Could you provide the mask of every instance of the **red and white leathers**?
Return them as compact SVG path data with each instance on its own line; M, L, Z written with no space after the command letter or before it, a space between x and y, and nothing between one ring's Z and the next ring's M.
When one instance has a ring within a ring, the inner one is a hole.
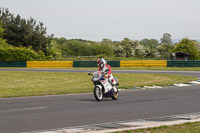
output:
M99 71L105 72L104 71L108 69L109 69L108 75L108 79L109 81L113 86L117 83L114 79L112 75L111 67L107 64L105 64L105 66L104 64L102 68L99 64Z

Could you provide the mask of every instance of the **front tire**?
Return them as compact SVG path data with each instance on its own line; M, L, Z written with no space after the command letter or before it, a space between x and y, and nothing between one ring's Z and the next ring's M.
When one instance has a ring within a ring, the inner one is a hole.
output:
M97 101L101 101L103 98L103 89L99 88L101 87L95 86L94 90L94 94L95 98Z
M113 92L113 95L110 97L114 100L117 100L119 96L118 86L116 86L117 90L117 92Z

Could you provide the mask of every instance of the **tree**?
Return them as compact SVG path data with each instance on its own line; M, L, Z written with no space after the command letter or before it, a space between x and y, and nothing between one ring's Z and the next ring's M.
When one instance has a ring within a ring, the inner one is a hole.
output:
M3 26L1 20L0 22L0 38L3 38L3 34L5 29L3 29Z
M162 44L157 47L157 52L158 50L161 59L169 59L170 58L170 54L173 49L174 49L174 45L173 44L169 44L166 43Z
M5 39L3 39L3 35L5 30L2 25L2 22L0 20L0 49L4 49L4 48L8 47L8 45Z
M190 60L199 60L199 53L196 46L195 46L194 42L186 38L183 39L176 45L174 50L172 51L175 52L184 52L190 54Z
M171 35L168 33L164 33L163 36L163 38L161 38L161 44L172 44Z
M141 44L146 48L147 56L151 57L155 57L157 50L156 48L158 48L156 47L160 45L158 41L159 40L153 39L144 39L140 41L140 45Z
M125 51L124 50L122 44L121 46L121 42L114 42L112 46L113 51L115 56L118 57L125 57L126 55Z
M55 41L60 45L62 45L65 41L66 43L67 39L63 37L59 38L54 38Z
M58 47L58 45L56 41L54 40L53 39L49 45L48 44L47 51L47 57L53 57L55 59L59 58L60 56L61 58L62 52ZM43 55L40 49L39 51L37 52L41 54L39 55Z
M131 57L135 56L135 52L136 48L139 44L139 42L135 40L127 39L129 38L124 38L121 43L121 45L122 45L124 50L126 54L126 57Z
M101 42L102 44L111 45L112 45L112 40L103 38Z
M25 47L27 48L31 46L33 50L37 51L42 50L46 55L47 53L47 48L53 38L53 35L48 36L46 33L47 28L45 27L44 26L42 22L39 22L39 24L32 18L28 19L28 20L21 18L19 14L15 16L13 15L15 14L11 14L7 8L5 9L1 9L0 7L0 19L2 22L4 29L5 27L4 35L4 39L6 39L8 44L9 44L16 47L21 47L19 46Z
M195 48L196 46L200 56L200 42L199 42L195 40L191 40L194 42L195 46Z
M8 47L1 49L0 47L0 61L24 61L37 60L35 59L39 58L38 54L34 51L29 48L19 47L8 46L10 47Z
M154 39L145 39L147 38L143 39L140 41L140 45L141 44L145 47L152 48L156 48L159 44L158 40Z
M63 43L58 43L58 47L62 52L62 56L103 56L114 56L112 46L110 46L101 42L87 41L79 39L76 39L66 40L63 38L58 39L57 37L56 42L61 42Z

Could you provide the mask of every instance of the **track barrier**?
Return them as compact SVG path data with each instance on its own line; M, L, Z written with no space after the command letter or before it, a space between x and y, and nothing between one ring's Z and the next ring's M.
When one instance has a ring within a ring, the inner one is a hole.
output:
M10 61L8 62L4 61L0 61L0 67L19 67L38 68L64 68L83 67L97 67L97 62L95 61ZM112 67L130 68L139 67L147 68L154 67L200 67L200 61L175 61L157 60L139 60L135 61L107 61L108 64Z
M160 60L162 61L158 60L159 61L152 60L149 60L145 61L120 61L120 67L125 68L123 67L127 68L130 67L128 68L135 67L147 67L145 68L154 67L167 67L167 61L165 60Z
M97 61L74 61L73 63L73 67L97 67ZM108 64L112 67L120 67L120 61L107 61L107 65Z
M27 66L26 62L27 63L26 61L10 61L8 62L4 61L0 61L0 67L26 67Z
M167 61L167 67L200 67L200 61Z
M73 66L73 61L27 61L27 67L30 68L72 68Z

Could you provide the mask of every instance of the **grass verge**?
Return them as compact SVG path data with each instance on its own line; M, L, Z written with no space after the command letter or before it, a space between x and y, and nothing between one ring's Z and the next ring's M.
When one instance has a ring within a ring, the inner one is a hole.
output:
M28 72L4 71L0 71L0 98L9 97L33 96L48 95L62 94L75 93L83 93L92 92L93 90L93 84L91 81L91 76L88 76L87 73L72 73L50 72ZM185 83L194 80L198 79L194 77L176 75L154 74L145 74L123 73L114 73L114 76L118 78L120 84L119 88L125 88L142 86L161 85L168 85L176 83Z
M141 67L128 68L112 67L112 70L158 70L173 71L200 71L200 67L160 67L156 68L158 67L152 68L139 68ZM19 67L0 67L0 69L99 69L96 67L82 67L66 68L35 68Z
M168 126L164 126L152 128L143 129L131 130L124 131L118 132L113 132L116 133L200 133L200 122L196 122L192 123L188 123L177 125Z
M141 68L137 67L139 68L135 67L137 68L113 68L117 70L117 69L122 70L159 70L174 71L200 71L200 67L165 67L151 68Z

